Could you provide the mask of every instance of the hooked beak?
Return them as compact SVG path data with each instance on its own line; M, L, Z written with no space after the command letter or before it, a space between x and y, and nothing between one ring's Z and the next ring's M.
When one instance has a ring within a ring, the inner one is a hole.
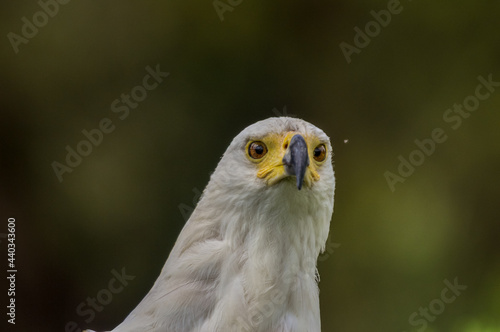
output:
M303 181L309 162L308 150L307 145L303 137L299 133L298 135L293 136L290 142L282 161L285 168L286 174L292 176L296 176L296 184L299 191L302 187Z

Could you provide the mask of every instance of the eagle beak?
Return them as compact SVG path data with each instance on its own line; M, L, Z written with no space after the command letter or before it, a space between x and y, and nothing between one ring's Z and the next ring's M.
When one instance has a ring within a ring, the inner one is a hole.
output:
M296 176L296 184L299 191L302 187L303 181L307 168L309 165L309 158L307 144L305 140L301 135L297 134L298 135L293 136L289 143L287 150L282 160L287 175L292 176Z

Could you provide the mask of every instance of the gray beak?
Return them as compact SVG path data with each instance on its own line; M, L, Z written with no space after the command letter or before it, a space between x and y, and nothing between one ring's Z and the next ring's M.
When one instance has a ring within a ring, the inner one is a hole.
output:
M298 190L300 190L302 186L304 177L306 170L309 165L309 161L308 150L307 145L304 139L301 135L297 134L298 135L293 136L289 144L288 148L282 161L285 166L285 170L288 175L296 176L296 182Z

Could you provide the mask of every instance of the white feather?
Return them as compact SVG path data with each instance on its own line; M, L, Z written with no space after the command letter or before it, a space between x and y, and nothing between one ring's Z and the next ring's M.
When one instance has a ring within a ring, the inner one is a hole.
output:
M318 288L316 278L316 261L327 240L332 212L335 181L331 160L332 150L327 136L318 128L300 119L288 118L271 118L251 125L234 138L218 165L197 206L182 231L160 275L152 288L142 301L113 332L157 331L164 332L262 331L291 332L317 332L321 331ZM321 179L310 186L297 190L294 179L285 179L271 186L267 185L255 175L255 167L245 156L245 146L249 139L256 139L270 133L283 133L289 131L315 136L327 143L328 159L318 170Z

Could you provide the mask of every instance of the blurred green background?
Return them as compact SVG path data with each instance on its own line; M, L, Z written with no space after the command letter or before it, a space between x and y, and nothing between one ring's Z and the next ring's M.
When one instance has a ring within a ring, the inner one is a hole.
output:
M0 26L5 37L1 43L0 200L2 217L0 231L1 257L6 258L7 217L17 219L17 316L15 327L1 320L6 331L69 331L68 322L98 330L111 329L121 322L152 286L190 210L232 138L250 123L279 114L300 117L322 128L332 138L337 185L329 251L319 263L323 331L500 331L500 242L499 238L500 88L489 96L455 131L442 117L446 110L475 92L479 75L500 82L499 1L402 1L388 25L372 31L369 44L353 54L349 64L339 45L344 42L354 46L355 27L362 29L374 18L370 12L388 9L388 1L342 1L283 2L233 1L222 22L211 1L184 2L176 1L73 1L59 5L58 12L46 21L38 14L38 33L15 47L9 40L9 32L22 37L23 17L30 21L42 9L36 1L2 3ZM51 163L65 163L67 144L74 149L84 137L81 131L97 128L102 118L112 119L115 129L59 183ZM448 138L402 183L397 183L393 193L384 176L386 170L397 174L400 154L406 159L417 147L413 140L429 138L433 129L442 127ZM170 75L122 120L111 109L111 102L141 84L147 68L157 66ZM93 317L76 312L78 306L108 287L113 270L122 271L136 277ZM446 280L454 281L468 288L442 309L438 302ZM440 313L424 323L410 324L410 315L433 303ZM2 303L5 309L7 284L3 273Z

